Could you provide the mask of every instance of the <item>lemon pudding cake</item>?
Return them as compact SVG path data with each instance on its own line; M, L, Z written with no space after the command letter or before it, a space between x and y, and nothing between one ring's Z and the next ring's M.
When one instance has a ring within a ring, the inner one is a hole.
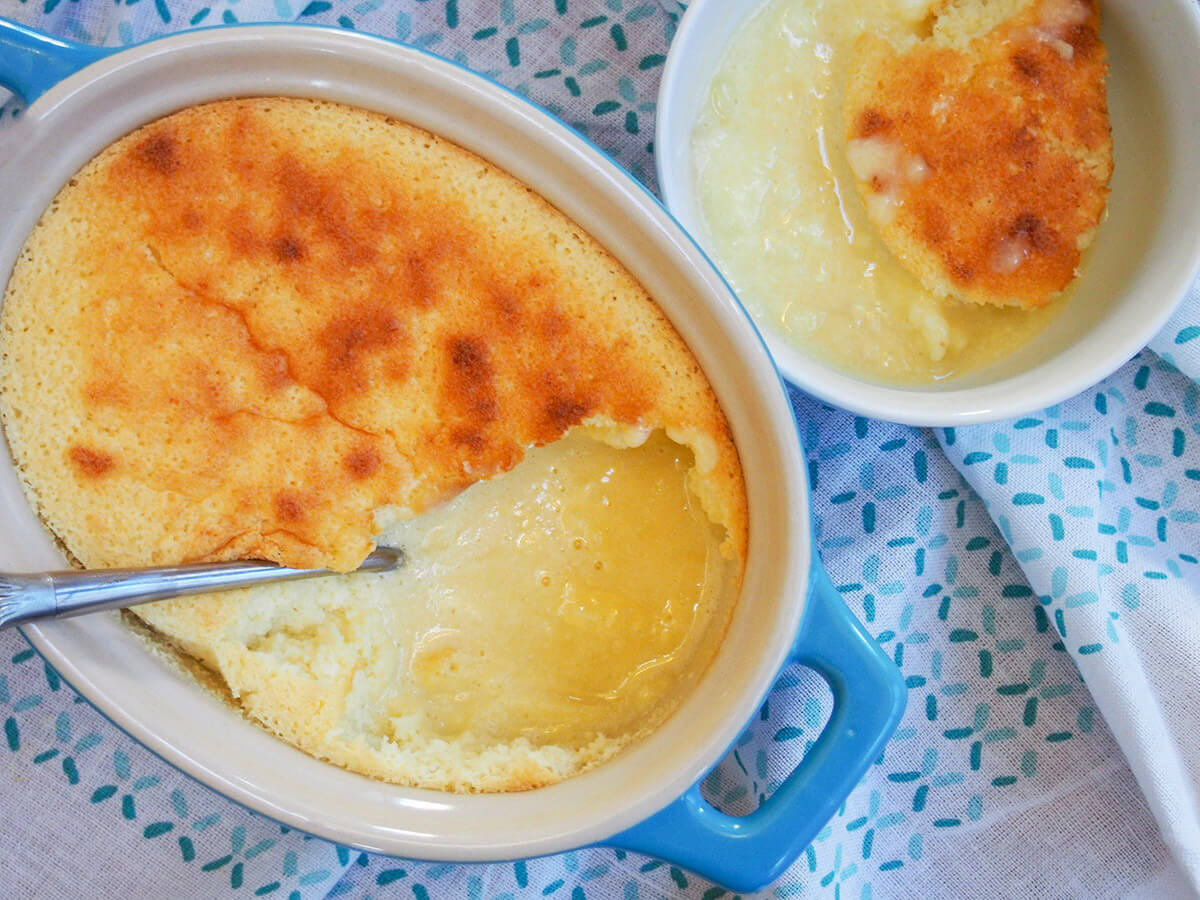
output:
M1086 249L1104 216L1112 167L1112 144L1106 97L1107 58L1095 0L769 0L736 35L721 62L691 139L694 174L713 253L745 303L781 335L841 369L879 381L906 384L928 383L987 367L1033 341L1067 304Z
M746 499L736 448L715 396L692 354L651 299L610 254L529 188L480 158L421 129L364 110L301 99L228 100L183 110L120 139L80 171L54 200L18 258L0 313L0 414L27 495L65 550L87 568L250 557L350 572L378 541L404 548L409 563L395 574L349 576L150 604L135 610L161 637L218 675L247 715L313 756L396 783L459 791L521 790L555 782L598 764L664 722L714 657L737 600L747 548Z

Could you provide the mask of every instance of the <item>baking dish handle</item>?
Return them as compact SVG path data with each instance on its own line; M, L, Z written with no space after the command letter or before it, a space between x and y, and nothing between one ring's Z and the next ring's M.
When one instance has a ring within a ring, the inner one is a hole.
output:
M112 52L114 48L103 48L59 39L0 17L0 86L13 91L27 104L31 104L47 90L70 75Z
M703 799L698 783L677 801L645 821L604 843L644 853L678 864L737 892L754 892L775 880L806 848L878 756L900 720L906 701L906 687L897 669L860 624L838 594L816 556L814 560L805 615L789 659L816 670L830 685L834 699L832 716L809 753L770 798L755 813L739 818L720 813Z

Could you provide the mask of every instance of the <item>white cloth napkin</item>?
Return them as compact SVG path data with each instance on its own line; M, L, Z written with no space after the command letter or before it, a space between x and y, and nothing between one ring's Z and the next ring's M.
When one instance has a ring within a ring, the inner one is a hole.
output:
M1147 351L1095 389L1043 413L1014 422L939 433L943 449L983 499L1022 566L1033 589L1074 660L1131 767L1170 848L1195 885L1200 886L1200 448L1200 290L1194 285L1177 314Z

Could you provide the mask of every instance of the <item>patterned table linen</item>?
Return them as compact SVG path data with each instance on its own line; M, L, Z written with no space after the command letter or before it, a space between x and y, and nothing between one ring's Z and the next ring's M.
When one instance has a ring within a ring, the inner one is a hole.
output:
M854 898L1011 897L1193 897L1200 877L1196 792L1200 776L1200 399L1200 295L1193 292L1181 312L1148 350L1102 385L1052 410L1001 425L933 432L862 419L793 395L813 485L814 526L829 570L842 595L901 669L909 687L909 710L885 752L811 847L764 897ZM386 898L713 900L727 893L687 872L634 854L595 849L513 864L434 865L363 854L290 831L226 801L137 746L73 693L15 634L0 635L1 884L9 897L175 897ZM300 21L354 28L411 42L494 77L573 124L653 189L653 99L680 4L610 0L0 0L0 14L74 40L119 45L184 28L242 21ZM829 690L808 672L787 670L731 755L704 783L709 799L735 814L753 809L805 752L830 712ZM2 110L6 123L20 110L12 101Z

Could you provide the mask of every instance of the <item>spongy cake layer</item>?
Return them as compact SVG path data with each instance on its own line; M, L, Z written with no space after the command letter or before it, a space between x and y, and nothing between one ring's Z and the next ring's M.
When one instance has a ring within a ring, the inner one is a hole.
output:
M1112 144L1105 89L1107 65L1096 0L944 0L933 5L931 37L899 48L873 33L862 36L846 94L847 152L873 224L899 260L935 293L979 303L1036 308L1044 305L1076 279L1082 255L1104 213L1112 167Z
M103 152L66 185L31 236L11 277L0 320L0 414L26 492L51 530L85 567L258 557L293 565L353 569L372 546L380 508L401 519L439 507L471 485L515 468L530 448L556 441L573 428L591 427L609 443L637 445L656 429L689 449L688 489L718 528L735 599L747 548L746 500L736 450L714 395L692 354L645 292L609 254L534 192L473 154L413 127L359 109L303 100L273 98L225 101L182 111L132 133ZM150 606L143 615L165 636L218 672L251 715L308 752L390 781L462 790L513 790L556 781L611 755L624 741L598 731L588 745L401 734L402 751L379 753L380 733L364 726L350 695L371 674L379 633L343 610L356 593L297 584L298 593L270 602L254 591ZM347 648L337 662L290 658L267 633L322 638ZM694 670L702 672L716 645L708 639ZM719 640L730 606L709 624Z
M390 504L418 512L517 463L526 447L555 440L574 424L594 419L638 427L668 427L695 445L705 502L730 533L731 553L745 548L745 514L736 451L714 396L693 357L653 302L610 255L527 187L461 148L404 124L362 110L302 100L254 98L192 108L146 126L108 148L65 187L33 234L15 267L3 308L3 414L18 466L46 522L86 566L143 565L182 560L259 557L296 565L352 569L369 552L373 509Z

